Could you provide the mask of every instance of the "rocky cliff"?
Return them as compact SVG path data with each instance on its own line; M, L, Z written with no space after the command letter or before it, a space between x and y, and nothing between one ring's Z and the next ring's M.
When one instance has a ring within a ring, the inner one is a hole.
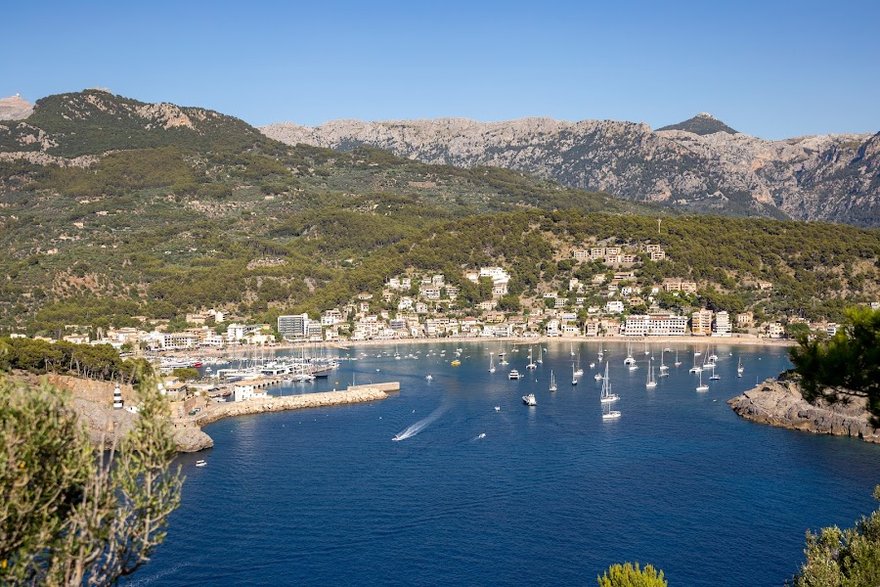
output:
M848 404L839 403L834 405L821 404L817 405L811 404L804 399L796 382L768 379L754 388L728 401L728 403L736 413L744 418L755 422L820 434L826 434L859 438L871 442L880 443L880 430L871 425L868 411L864 400L856 400Z
M22 98L17 93L14 97L0 98L0 120L18 120L26 118L33 112L33 105Z
M300 143L345 150L366 144L426 162L459 166L495 166L523 171L570 186L609 193L632 200L662 202L674 208L697 211L721 211L811 220L830 220L869 226L880 226L880 134L817 136L771 141L739 133L706 113L687 121L654 131L646 124L606 120L570 122L541 118L485 123L462 119L367 122L338 120L312 128L284 122L261 128L267 136L291 144Z

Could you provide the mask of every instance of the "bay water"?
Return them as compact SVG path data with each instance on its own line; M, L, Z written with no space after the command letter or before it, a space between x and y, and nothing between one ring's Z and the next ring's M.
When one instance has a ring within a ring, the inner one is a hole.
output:
M365 404L247 416L220 421L205 428L215 441L214 449L177 459L187 476L180 508L172 515L168 536L151 561L128 582L139 585L439 585L595 584L596 576L611 563L636 560L663 569L671 585L782 585L803 561L804 531L834 524L849 525L875 507L870 492L880 481L880 447L852 439L819 436L750 423L735 415L725 401L790 366L785 348L717 345L719 376L705 393L696 392L697 376L687 372L693 361L693 345L676 344L682 365L674 368L675 352L663 355L671 373L649 392L645 385L649 355L658 370L663 345L633 347L640 369L631 372L622 364L628 348L621 343L545 343L544 363L526 372L528 346L491 342L355 347L338 352L345 359L329 379L277 388L273 394L307 393L378 381L400 381L401 390L386 400ZM621 417L613 422L601 419L598 351L603 348ZM577 386L571 386L573 361L586 371ZM557 377L558 392L547 391L551 368ZM521 397L534 392L538 406L525 407ZM525 375L520 381L507 379L512 367ZM498 365L501 351L507 351L509 366ZM742 379L735 376L738 360L746 367ZM461 347L460 367L449 365ZM491 352L498 371L488 373ZM197 458L209 461L207 467L195 468Z

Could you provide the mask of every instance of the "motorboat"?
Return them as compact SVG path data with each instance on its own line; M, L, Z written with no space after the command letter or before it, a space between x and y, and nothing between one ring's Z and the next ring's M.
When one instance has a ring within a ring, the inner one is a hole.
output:
M515 369L514 369L509 372L508 378L511 380L517 380L521 378L523 376Z
M537 405L537 402L535 397L534 394L529 394L521 397L524 403L528 406L532 407Z
M198 467L205 467L207 464L206 460L200 459L196 461L195 466Z

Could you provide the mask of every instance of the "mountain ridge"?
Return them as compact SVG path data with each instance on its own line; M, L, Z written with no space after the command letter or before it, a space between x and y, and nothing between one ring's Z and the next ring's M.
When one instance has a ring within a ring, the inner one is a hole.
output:
M817 135L773 141L738 133L716 118L698 117L721 131L705 133L706 127L693 128L692 120L655 130L645 123L603 120L563 121L538 117L496 122L481 122L459 118L371 122L346 120L330 121L314 127L283 123L259 127L265 135L289 144L303 143L342 151L365 145L391 151L396 155L431 163L464 167L493 166L521 171L577 188L610 193L628 200L659 202L676 209L695 212L721 212L812 220L826 220L870 226L880 225L880 158L877 154L880 134Z

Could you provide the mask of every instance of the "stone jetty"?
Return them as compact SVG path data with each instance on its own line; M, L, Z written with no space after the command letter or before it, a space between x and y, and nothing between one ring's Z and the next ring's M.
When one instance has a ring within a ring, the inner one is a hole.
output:
M358 386L352 386L345 390L285 396L272 396L265 398L258 398L237 402L230 402L210 404L205 410L191 420L200 427L224 418L270 412L313 408L360 403L382 400L387 398L389 392L399 391L399 382Z
M213 446L213 440L201 427L225 418L273 412L334 406L369 402L387 399L390 393L400 391L400 382L386 382L366 385L350 386L345 390L285 396L272 396L236 402L208 403L196 415L176 417L172 419L175 426L175 440L181 452L196 452Z
M863 398L855 398L849 402L830 405L824 402L814 405L805 400L796 381L783 381L771 378L744 393L729 400L728 403L736 413L745 419L760 423L819 434L825 434L860 438L869 442L880 443L880 430L872 426L866 402Z

